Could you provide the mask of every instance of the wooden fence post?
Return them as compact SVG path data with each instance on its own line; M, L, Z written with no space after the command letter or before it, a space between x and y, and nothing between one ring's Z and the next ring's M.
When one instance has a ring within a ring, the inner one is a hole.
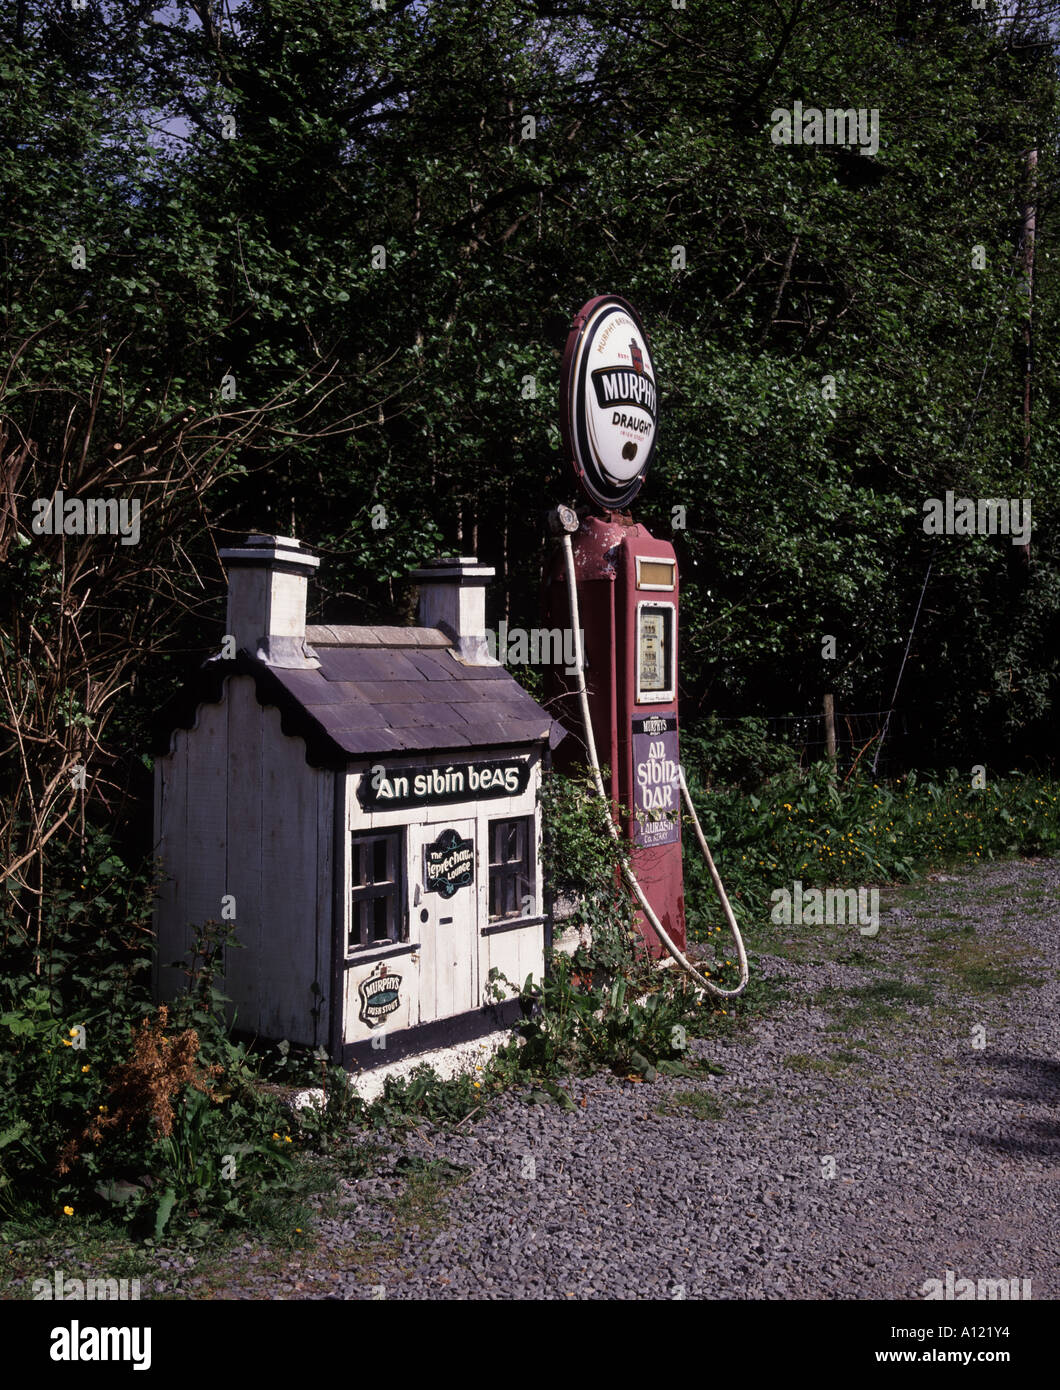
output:
M837 759L834 702L834 695L827 692L823 697L823 708L827 757L834 765Z

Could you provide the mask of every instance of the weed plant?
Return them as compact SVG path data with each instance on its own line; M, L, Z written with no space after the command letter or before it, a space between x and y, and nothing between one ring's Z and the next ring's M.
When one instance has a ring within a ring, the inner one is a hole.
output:
M840 782L826 761L807 769L769 778L751 795L735 787L706 786L703 777L686 769L690 793L740 923L767 918L772 890L800 881L806 886L881 884L912 881L929 871L1012 856L1051 855L1060 851L1060 788L1044 778L1018 775L988 781L983 789L972 789L970 777L951 769L942 777L912 772L892 783L874 782L867 774ZM685 891L691 936L702 940L720 919L716 898L693 835L685 834Z

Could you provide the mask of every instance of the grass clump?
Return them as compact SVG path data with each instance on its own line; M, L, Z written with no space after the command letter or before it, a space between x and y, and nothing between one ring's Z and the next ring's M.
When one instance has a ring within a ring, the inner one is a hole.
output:
M702 1121L717 1121L724 1117L724 1107L716 1097L704 1091L682 1090L664 1098L656 1107L655 1114L671 1117L691 1118Z

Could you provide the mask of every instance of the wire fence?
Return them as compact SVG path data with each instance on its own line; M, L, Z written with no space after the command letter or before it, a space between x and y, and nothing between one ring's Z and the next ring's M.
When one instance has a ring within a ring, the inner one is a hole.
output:
M892 711L883 749L878 749L889 711L844 712L837 709L834 714L837 770L845 774L857 766L867 772L880 750L877 768L878 775L887 777L897 770L902 770L904 748L908 732L905 714L899 711ZM757 716L765 724L767 736L794 749L804 765L823 760L828 754L826 718L823 713L796 715ZM720 723L737 724L743 721L738 717L715 716Z

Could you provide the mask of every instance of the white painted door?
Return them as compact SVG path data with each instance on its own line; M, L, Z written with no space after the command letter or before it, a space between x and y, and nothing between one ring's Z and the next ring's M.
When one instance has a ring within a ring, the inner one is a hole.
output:
M409 871L410 939L422 943L420 970L420 1023L427 1023L479 1007L477 893L480 865L474 820L453 820L409 828Z

